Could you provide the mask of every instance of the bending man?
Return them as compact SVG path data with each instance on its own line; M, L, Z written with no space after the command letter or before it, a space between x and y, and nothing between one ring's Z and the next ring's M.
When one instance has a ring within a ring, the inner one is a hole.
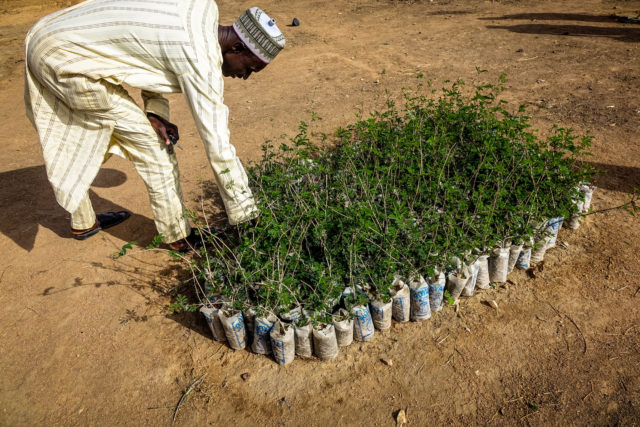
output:
M127 211L95 215L87 192L102 163L113 153L131 160L146 184L157 229L172 249L186 249L195 237L185 216L177 162L171 140L179 137L177 127L170 122L168 101L161 94L179 92L184 94L201 137L231 224L240 224L258 215L245 171L229 141L228 110L223 103L223 76L247 79L252 73L261 71L284 48L284 37L273 20L258 8L250 8L231 26L219 26L217 5L211 0L177 0L173 2L152 2L145 0L90 0L40 19L26 36L25 100L28 116L39 134L48 176L59 204L71 214L71 232L76 239L84 239L129 217ZM142 90L145 111L140 109L123 87L123 83Z

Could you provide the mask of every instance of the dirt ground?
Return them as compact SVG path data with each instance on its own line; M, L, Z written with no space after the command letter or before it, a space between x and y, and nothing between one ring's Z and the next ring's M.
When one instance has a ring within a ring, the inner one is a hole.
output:
M507 284L462 301L459 314L448 308L425 323L397 324L370 343L352 345L331 362L297 360L287 367L246 351L236 352L212 340L203 320L196 314L169 314L170 291L184 278L185 270L162 253L141 251L156 233L144 185L129 163L116 157L105 164L91 191L96 210L130 209L133 218L82 243L69 237L69 215L57 205L47 181L36 133L25 117L23 102L23 38L36 19L72 3L37 0L3 0L0 4L0 115L3 125L0 160L0 425L152 425L171 424L177 402L194 381L206 374L181 405L175 424L298 425L394 425L397 410L405 409L409 425L470 424L524 425L609 424L636 425L640 423L640 230L639 220L619 210L593 215L576 231L561 230L560 238L568 247L549 251L543 269L532 276L517 270ZM476 67L489 71L481 77L493 81L502 73L509 75L504 96L514 105L527 104L535 126L543 135L554 123L595 135L590 161L605 172L598 180L592 207L602 209L624 203L635 187L640 188L640 25L619 20L640 14L640 1L587 0L549 1L446 1L336 0L329 2L263 0L259 5L278 20L287 37L287 47L272 65L247 81L226 81L232 140L243 162L259 159L261 142L295 133L300 120L309 120L312 110L324 119L315 128L328 132L354 121L354 114L383 107L386 88L394 96L416 85L419 72L437 88L458 77L470 82L477 78ZM173 119L181 128L183 151L178 151L187 205L198 210L202 193L210 199L213 177L189 112L180 94L171 97ZM218 1L222 23L227 24L254 2ZM115 261L109 257L127 241L140 242L133 254ZM300 27L284 27L295 16L301 21ZM497 300L497 311L482 302ZM220 203L205 203L219 210ZM389 367L380 358L393 360Z

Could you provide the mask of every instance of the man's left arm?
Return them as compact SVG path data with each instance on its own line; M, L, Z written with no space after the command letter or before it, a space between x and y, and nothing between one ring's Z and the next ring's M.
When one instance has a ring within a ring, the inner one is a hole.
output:
M213 74L200 69L199 72L188 73L179 76L181 87L192 112L197 127L203 143L228 215L229 223L233 225L248 221L256 217L258 213L252 193L250 189L246 172L236 153L235 149L230 142L230 136L228 126L228 109L222 99L221 84L216 88L213 83L217 81Z

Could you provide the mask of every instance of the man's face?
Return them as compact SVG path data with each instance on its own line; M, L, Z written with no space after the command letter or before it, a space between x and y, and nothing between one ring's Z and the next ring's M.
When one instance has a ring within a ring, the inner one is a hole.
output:
M263 62L248 49L243 44L239 43L234 48L223 55L222 73L224 77L240 78L247 79L252 73L261 71L267 65Z

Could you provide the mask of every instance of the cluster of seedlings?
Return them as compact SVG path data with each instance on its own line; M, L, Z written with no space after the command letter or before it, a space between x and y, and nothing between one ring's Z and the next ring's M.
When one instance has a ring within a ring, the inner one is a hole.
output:
M422 321L462 296L472 296L475 289L488 289L491 282L503 282L511 270L542 261L546 250L554 245L560 225L575 229L590 205L593 171L579 160L587 154L591 136L576 137L570 130L555 126L543 141L532 132L523 107L511 113L497 96L502 88L491 85L476 86L473 96L462 95L463 82L455 82L439 95L405 95L405 105L399 108L390 100L385 111L375 113L329 136L313 134L303 122L298 135L278 147L265 143L262 160L247 170L260 213L257 223L241 225L223 238L202 232L210 245L191 266L197 279L198 302L216 340L225 341L235 350L250 346L255 353L272 354L278 363L287 364L297 356L333 359L341 346L372 339L376 330L390 329L391 322Z

